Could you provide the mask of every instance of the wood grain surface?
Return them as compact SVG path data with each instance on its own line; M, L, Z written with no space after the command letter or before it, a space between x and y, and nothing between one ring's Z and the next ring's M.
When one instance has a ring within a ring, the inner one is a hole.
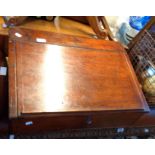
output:
M110 41L105 41L72 36L62 35L57 34L23 29L12 29L10 32L10 63L9 61L10 69L9 71L10 75L10 96L11 100L10 113L10 117L16 117L25 114L45 114L81 112L81 113L88 112L120 111L122 110L129 111L148 111L149 109L141 90L139 87L136 77L126 53L123 49L120 44ZM43 42L38 41L39 37Z

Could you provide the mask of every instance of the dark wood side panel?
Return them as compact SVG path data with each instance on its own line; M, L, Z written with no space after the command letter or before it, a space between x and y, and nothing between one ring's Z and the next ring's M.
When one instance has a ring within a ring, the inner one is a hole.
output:
M9 117L17 117L17 96L16 92L17 94L16 79L16 54L15 47L16 49L15 45L16 46L15 42L10 40L9 43Z
M0 49L2 52L3 44L3 36L0 36Z
M0 35L0 49L3 54L3 56L7 57L8 55L8 36L6 36Z
M7 108L8 104L8 83L7 74L5 75L0 75L0 116L5 115L7 115L7 111L8 107ZM0 67L7 67L7 65L4 55L0 49Z

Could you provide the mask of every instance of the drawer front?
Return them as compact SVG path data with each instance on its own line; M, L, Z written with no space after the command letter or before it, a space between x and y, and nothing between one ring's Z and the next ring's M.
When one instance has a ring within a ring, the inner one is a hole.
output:
M136 120L140 118L140 116L144 113L140 113L136 112L138 113L130 112L131 113L125 112L119 112L117 113L107 113L99 115L94 115L92 118L92 122L93 123L89 124L89 127L93 128L97 128L112 127L112 128L117 127L128 127L133 126L133 124Z
M11 120L11 125L13 134L14 133L31 133L42 132L46 132L52 130L72 129L77 128L85 128L86 126L86 117L84 116L58 116L56 117L45 117L33 118L29 118L15 119Z
M75 129L82 128L95 128L114 127L127 127L132 126L135 121L143 114L141 113L131 113L121 112L119 113L111 113L97 114L79 115L65 116L45 117L27 118L23 118L15 119L11 120L11 129L13 133L34 133L47 132L53 130Z

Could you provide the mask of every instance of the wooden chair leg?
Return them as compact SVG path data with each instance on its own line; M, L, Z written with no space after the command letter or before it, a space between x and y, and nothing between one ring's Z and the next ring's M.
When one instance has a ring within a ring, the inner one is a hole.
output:
M98 38L105 39L106 39L107 35L107 31L101 27L100 22L97 16L87 16L87 21L88 19L89 24L92 28L96 34Z
M113 40L113 36L106 20L105 17L101 16L87 16L87 19L90 25L96 34L98 38L104 39L109 38L111 40Z

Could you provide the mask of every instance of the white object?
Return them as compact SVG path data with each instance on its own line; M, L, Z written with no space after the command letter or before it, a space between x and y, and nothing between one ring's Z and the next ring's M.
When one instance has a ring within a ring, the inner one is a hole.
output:
M0 75L6 76L7 72L7 67L0 67Z
M145 128L144 131L145 133L149 133L149 129Z
M36 38L36 41L42 43L46 43L46 39L42 38Z
M129 24L129 16L106 16L106 19L110 28L111 31L114 37L114 40L121 42L122 44L126 45L131 41L133 37L135 37L139 31L136 30L132 28Z
M155 75L155 69L151 67L150 68L149 67L147 71L150 76L151 76Z
M16 32L15 35L15 36L19 37L23 37L22 36L21 34Z
M126 23L125 28L124 36L123 36L126 44L127 44L137 35L139 31L132 28L129 24L130 23Z
M119 30L124 22L125 22L130 18L127 16L106 16L106 19L110 28L110 29L112 32L112 33L116 40L119 40L118 35Z
M2 25L3 28L7 28L7 26L4 22Z
M29 121L24 123L26 124L24 125L28 126L33 125L33 122L31 121Z
M15 139L15 135L11 134L10 136L9 134L9 139Z
M124 132L124 128L117 128L117 133L123 133Z

